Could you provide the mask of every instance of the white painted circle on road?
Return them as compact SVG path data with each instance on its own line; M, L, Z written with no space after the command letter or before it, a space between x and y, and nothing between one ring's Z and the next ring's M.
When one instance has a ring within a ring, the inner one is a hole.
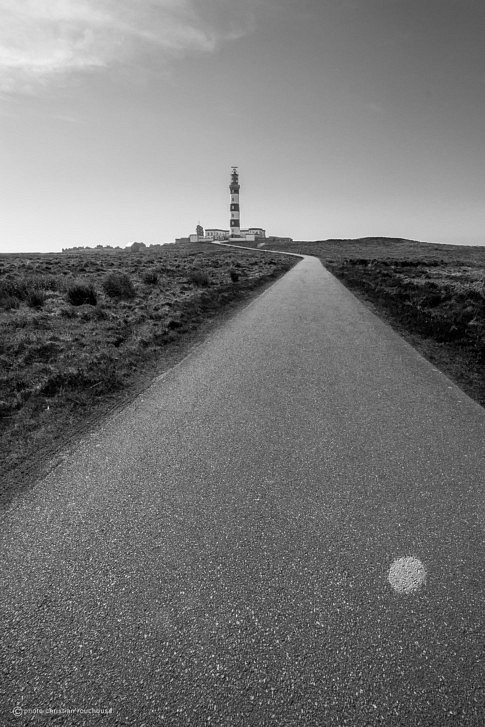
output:
M425 582L426 574L425 568L419 559L412 557L404 557L395 560L392 564L389 571L388 578L389 582L395 591L401 593L411 593L415 591Z

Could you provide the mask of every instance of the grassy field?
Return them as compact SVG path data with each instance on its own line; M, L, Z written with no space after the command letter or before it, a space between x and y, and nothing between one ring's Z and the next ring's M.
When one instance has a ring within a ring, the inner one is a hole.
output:
M330 240L311 242L296 242L269 247L286 251L314 255L320 258L325 266L364 302L389 323L419 351L481 405L485 407L485 248L476 246L452 246L389 238L364 238L353 240Z
M61 446L82 432L100 416L120 405L181 358L224 312L232 309L294 265L297 259L218 247L208 244L163 246L161 250L137 252L119 251L101 251L46 254L0 255L0 502L6 504L14 494L29 484Z

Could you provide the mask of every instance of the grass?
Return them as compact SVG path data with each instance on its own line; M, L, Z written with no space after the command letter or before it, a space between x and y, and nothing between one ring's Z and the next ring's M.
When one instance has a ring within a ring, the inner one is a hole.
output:
M277 255L273 256L201 244L165 246L153 252L104 251L49 254L0 255L0 491L0 500L5 504L31 481L46 461L73 435L95 420L99 413L117 405L140 385L171 365L197 334L214 318L290 268L297 260ZM231 278L231 270L239 271L239 279Z
M67 291L67 301L74 306L86 305L85 304L94 306L97 302L97 294L92 284L75 283L70 285Z
M391 238L362 238L353 240L327 240L311 242L304 241L268 246L274 249L318 256L325 266L364 302L392 326L423 355L481 405L485 406L485 247L448 245Z

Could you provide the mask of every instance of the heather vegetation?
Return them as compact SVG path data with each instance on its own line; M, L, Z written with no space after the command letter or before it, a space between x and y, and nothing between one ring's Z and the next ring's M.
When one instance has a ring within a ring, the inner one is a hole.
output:
M68 302L75 306L86 304L87 305L96 305L97 301L97 294L92 284L74 283L68 287L66 297Z
M406 260L399 261L350 259L326 264L352 287L357 287L377 302L382 301L401 321L407 321L409 326L439 342L459 342L466 347L470 347L485 364L485 282L484 269L481 265L429 262Z
M36 459L51 451L106 404L111 406L134 387L142 376L151 376L170 365L190 344L192 338L207 322L236 301L247 297L250 292L283 273L298 260L281 256L231 250L210 245L168 245L156 250L143 250L139 254L101 250L39 255L0 255L0 471L5 477L4 497L21 478L23 463L31 463L34 468Z

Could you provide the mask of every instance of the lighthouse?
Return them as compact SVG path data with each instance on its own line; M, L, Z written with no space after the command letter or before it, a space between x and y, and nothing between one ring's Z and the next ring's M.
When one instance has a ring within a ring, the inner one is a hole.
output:
M237 167L233 166L232 170L230 186L230 237L241 237L240 218L239 195L240 184L239 186Z

